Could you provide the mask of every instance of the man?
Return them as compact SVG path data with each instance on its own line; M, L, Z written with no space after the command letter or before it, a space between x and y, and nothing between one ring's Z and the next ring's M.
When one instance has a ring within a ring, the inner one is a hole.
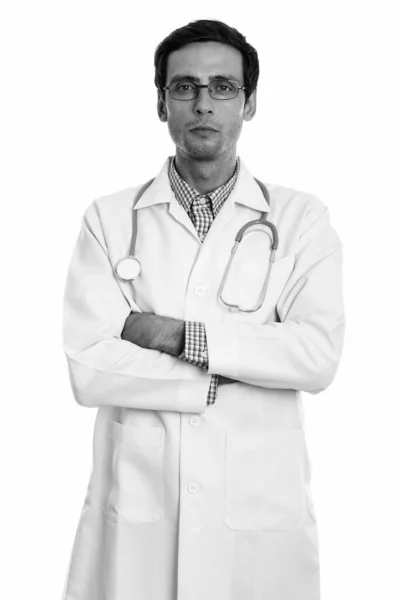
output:
M330 224L327 208L315 196L268 183L269 198L235 153L243 122L255 117L258 55L238 31L218 21L199 20L175 31L156 48L155 59L159 119L167 124L177 150L147 189L140 185L94 201L86 210L69 269L64 297L64 339L73 393L78 404L98 408L94 434L93 468L75 542L64 594L66 600L319 600L319 570L317 529L310 488L310 467L305 443L300 392L319 393L332 382L338 366L344 335L344 316L341 288L341 242ZM134 255L140 264L140 274L133 282L121 276L118 265L130 254L132 235L135 243ZM225 280L224 275L237 233L248 223L260 219L264 212L273 226L254 224L245 232Z

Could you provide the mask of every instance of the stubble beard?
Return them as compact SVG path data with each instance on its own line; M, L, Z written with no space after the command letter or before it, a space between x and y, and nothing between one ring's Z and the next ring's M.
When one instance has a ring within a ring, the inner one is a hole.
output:
M180 141L180 145L176 144L185 154L198 161L214 161L222 158L233 151L235 148L241 132L242 124L240 123L229 131L228 136L224 139L220 139L213 143L200 141L194 142L185 138Z

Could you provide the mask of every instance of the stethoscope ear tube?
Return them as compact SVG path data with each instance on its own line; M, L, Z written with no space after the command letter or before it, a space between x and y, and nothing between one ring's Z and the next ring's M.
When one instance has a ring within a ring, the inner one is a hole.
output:
M279 238L278 231L276 227L272 222L265 220L265 223L268 223L268 226L271 230L273 235L273 239L271 247L271 250L273 250L275 256L275 252L278 248L279 242Z
M260 309L265 299L267 291L273 263L275 262L275 255L279 245L279 238L277 229L274 224L267 220L267 213L263 212L261 218L247 223L239 230L235 238L235 243L233 247L219 287L218 296L221 302L226 306L248 313L254 312ZM268 268L258 303L253 309L246 309L240 308L240 305L227 302L223 297L226 281L235 255L239 245L249 228L256 225L261 225L270 229L272 236L271 250ZM268 206L270 202L269 193L265 185L257 179L255 179L262 191Z
M239 305L229 303L223 299L223 295L226 281L229 272L237 249L239 245L240 241L236 239L231 251L230 256L221 281L218 292L218 296L221 301L224 305L235 309L239 309Z
M263 213L261 219L254 220L247 223L238 231L235 238L235 242L240 243L246 231L251 227L256 225L260 225L267 226L271 230L272 236L272 240L271 249L276 250L278 249L279 242L279 238L277 229L275 225L266 219L266 213Z

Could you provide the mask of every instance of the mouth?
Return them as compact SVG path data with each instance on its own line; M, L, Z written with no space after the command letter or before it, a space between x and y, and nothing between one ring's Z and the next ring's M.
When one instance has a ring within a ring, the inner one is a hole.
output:
M189 131L204 131L217 132L217 130L211 127L205 126L200 126L193 128Z

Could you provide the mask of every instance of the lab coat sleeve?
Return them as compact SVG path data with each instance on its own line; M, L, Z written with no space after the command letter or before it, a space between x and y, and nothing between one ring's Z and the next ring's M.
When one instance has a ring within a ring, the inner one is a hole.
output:
M79 405L90 407L113 406L142 409L187 412L200 412L204 410L211 377L208 373L175 357L153 350L144 349L120 337L126 320L132 309L124 295L114 274L108 253L99 215L92 204L82 217L82 226L70 262L65 285L63 305L63 329L64 349L68 364L70 381L74 396Z
M333 380L337 370L344 340L345 320L342 296L342 247L338 235L331 225L327 208L318 200L314 203L303 219L296 247L294 269L285 286L277 304L277 312L281 322L269 322L263 325L250 322L205 322L209 359L209 373L217 373L253 385L269 388L300 390L316 394L327 388Z

